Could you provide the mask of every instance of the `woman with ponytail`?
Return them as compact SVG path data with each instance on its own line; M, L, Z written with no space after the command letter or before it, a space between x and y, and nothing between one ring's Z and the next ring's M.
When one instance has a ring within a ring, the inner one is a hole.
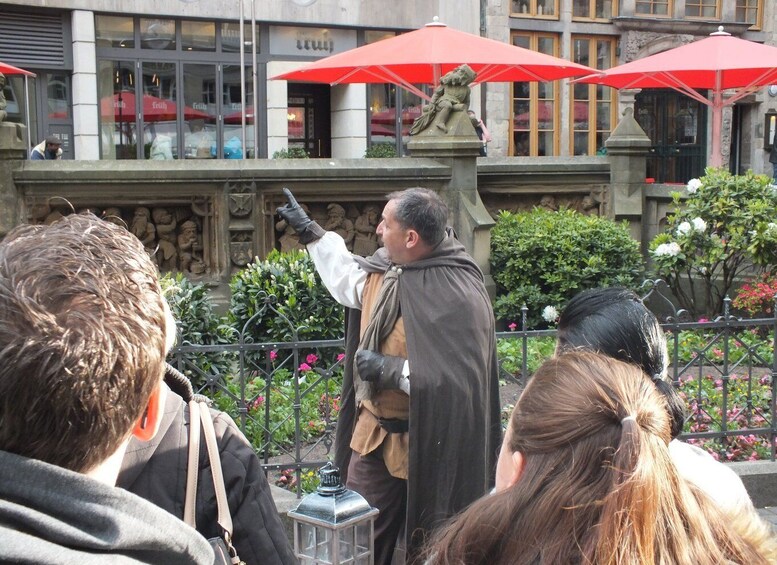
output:
M752 565L774 563L777 549L766 525L749 519L745 528L737 527L702 491L680 477L669 455L671 422L665 401L649 378L635 366L589 352L572 352L555 357L541 366L530 381L512 413L497 466L496 493L474 503L435 536L426 553L428 565L522 565L594 564L599 565L693 564L734 563Z

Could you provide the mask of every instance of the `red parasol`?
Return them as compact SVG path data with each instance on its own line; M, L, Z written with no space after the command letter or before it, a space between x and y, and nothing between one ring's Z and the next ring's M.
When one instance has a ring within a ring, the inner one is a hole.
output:
M441 76L462 64L468 64L478 75L473 84L486 82L549 81L592 73L596 70L583 65L509 44L449 28L436 20L423 28L325 58L293 71L272 77L273 79L332 84L363 83L393 83L427 100L429 96L418 89L414 84L438 84Z
M0 62L0 73L7 75L12 75L19 74L32 77L36 77L35 73L4 63Z
M722 120L722 109L767 85L777 82L777 48L733 37L720 27L710 37L679 47L584 77L574 82L601 84L617 88L671 88L691 97L712 108L711 166L719 167L723 163L720 149ZM711 91L711 100L701 94L695 89L706 89ZM732 96L723 99L723 90L736 89Z

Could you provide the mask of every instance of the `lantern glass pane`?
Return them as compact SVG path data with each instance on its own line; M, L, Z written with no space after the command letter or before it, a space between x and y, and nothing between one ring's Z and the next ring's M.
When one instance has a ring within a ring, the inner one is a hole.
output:
M315 527L309 524L303 523L298 523L299 533L299 543L300 545L299 550L301 554L306 557L315 557Z
M340 563L351 562L354 557L354 551L355 527L350 527L342 529L338 532L339 540L339 545Z
M356 534L356 548L355 557L370 556L370 541L372 529L372 519L366 523L359 524L355 526Z
M333 563L332 559L335 557L332 554L331 547L334 539L331 531L322 527L315 527L315 556L318 563L325 564Z

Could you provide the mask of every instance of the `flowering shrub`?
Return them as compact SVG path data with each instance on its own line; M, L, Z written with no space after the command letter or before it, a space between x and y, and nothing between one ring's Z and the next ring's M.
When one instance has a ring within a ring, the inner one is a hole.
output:
M532 211L517 213L502 212L491 232L491 269L497 288L497 296L494 306L496 317L506 321L520 319L522 305L528 306L528 327L545 326L552 322L543 318L543 309L550 304L554 309L563 307L572 296L585 289L602 286L618 286L633 287L641 277L643 266L638 244L631 236L628 226L602 217L583 215L565 208L557 212L536 208Z
M768 427L766 416L770 415L771 392L771 378L769 373L749 378L732 373L725 384L720 375L708 373L701 377L686 377L680 379L680 394L687 401L689 417L684 429L684 433L696 433L721 431L725 420L727 430ZM770 443L767 435L747 434L724 439L708 438L692 438L687 441L705 449L716 459L724 461L734 461L768 459L771 453ZM723 413L723 399L724 385L726 389L727 397L726 414Z
M687 198L683 203L680 193L673 193L674 207L665 232L658 235L650 244L650 250L657 274L666 280L681 306L693 314L716 314L723 311L723 299L730 294L736 278L753 266L769 270L777 266L777 225L773 222L777 201L777 195L767 176L754 174L750 171L744 175L735 176L722 169L707 168L705 177L690 180L686 188ZM702 292L697 292L693 281L701 281Z
M732 303L734 307L745 311L751 315L765 314L772 315L776 297L777 295L777 277L768 274L764 274L759 277L755 277L741 287Z

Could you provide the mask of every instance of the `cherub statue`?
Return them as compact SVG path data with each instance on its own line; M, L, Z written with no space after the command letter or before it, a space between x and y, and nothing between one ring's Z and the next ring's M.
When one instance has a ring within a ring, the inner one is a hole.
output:
M470 97L470 89L468 85L476 78L476 74L468 65L463 64L449 72L440 79L440 85L435 91L429 104L423 107L421 116L415 120L410 130L410 135L417 135L429 127L434 123L437 128L447 134L447 122L452 111L465 111L469 107Z

